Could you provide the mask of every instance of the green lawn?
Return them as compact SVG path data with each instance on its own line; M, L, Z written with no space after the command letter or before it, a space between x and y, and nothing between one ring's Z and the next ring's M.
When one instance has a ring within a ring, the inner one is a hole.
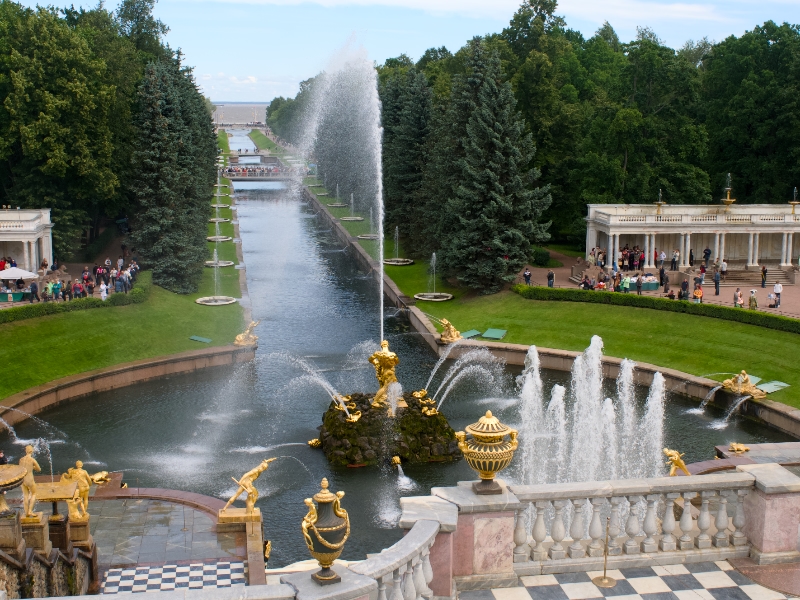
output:
M212 339L212 346L230 344L243 327L242 308L237 304L220 307L200 306L193 301L198 297L209 294L213 286L212 269L206 269L199 293L185 296L172 293L156 286L151 286L148 298L144 303L127 306L65 313L0 325L0 360L4 366L3 386L0 397L6 397L22 390L73 374L131 361L208 347L208 345L188 340L189 336L195 335ZM140 273L142 284L150 280L150 272Z
M271 154L276 155L282 158L288 155L288 152L283 148L276 144L259 130L254 129L250 132L249 136L257 147L262 150L268 150Z

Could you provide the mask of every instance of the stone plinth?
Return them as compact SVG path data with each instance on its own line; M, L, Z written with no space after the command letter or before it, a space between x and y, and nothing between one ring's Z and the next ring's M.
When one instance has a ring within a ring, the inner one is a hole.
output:
M71 531L70 522L66 515L55 515L50 517L48 522L49 528L49 534L50 540L54 548L61 550L65 555L69 556L72 552Z
M769 564L800 561L800 553L797 549L798 531L800 524L800 478L778 464L739 465L736 469L756 476L755 489L750 491L744 501L745 525L743 530L752 546L751 557L757 564Z
M281 583L291 585L296 591L296 600L316 600L324 598L328 600L368 600L371 593L377 590L378 584L374 579L358 574L338 565L334 565L332 568L342 580L334 584L322 586L311 578L312 571L305 571L281 576Z
M22 534L28 548L29 548L46 557L49 557L53 547L50 537L49 521L41 512L37 512L31 517L22 517L21 522Z
M69 538L73 545L85 551L89 552L93 544L93 538L90 532L90 517L88 514L85 518L79 519L72 519L69 524Z
M13 556L19 560L23 560L25 555L26 543L23 537L20 519L20 513L14 510L12 513L0 516L0 550L1 550Z
M217 531L222 532L233 532L246 531L248 523L256 523L260 527L262 522L262 518L260 509L256 508L250 513L244 508L229 508L218 511L218 518Z

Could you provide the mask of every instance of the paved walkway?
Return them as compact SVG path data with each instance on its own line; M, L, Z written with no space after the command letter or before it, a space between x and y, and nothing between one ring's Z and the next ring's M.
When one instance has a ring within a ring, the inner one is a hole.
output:
M186 565L171 564L158 567L146 567L122 569L112 569L106 572L101 587L101 594L131 593L174 590L179 589L225 588L246 585L246 564L240 561L230 562L223 561L209 564L197 563Z
M592 577L601 576L603 572L590 572L520 577L521 587L459 592L459 600L585 600L608 597L613 597L618 600L783 600L788 596L757 584L737 571L726 561L657 567L635 568L608 571L608 576L618 580L613 588L600 588L592 583Z

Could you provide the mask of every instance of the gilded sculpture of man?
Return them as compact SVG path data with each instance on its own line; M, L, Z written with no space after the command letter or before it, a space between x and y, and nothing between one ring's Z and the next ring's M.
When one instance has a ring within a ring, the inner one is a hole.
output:
M73 498L66 500L68 511L70 521L76 521L85 520L88 516L80 494L80 489L76 487ZM74 467L70 467L67 471L61 475L59 483L63 484L74 483L78 483Z
M449 344L461 339L463 339L459 331L446 319L441 319L441 323L443 327L443 330L441 336L441 342L445 344Z
M91 476L83 468L83 463L79 459L76 463L75 468L71 468L72 476L72 480L76 482L79 495L81 501L83 514L88 517L89 494L92 483Z
M744 369L740 374L736 375L730 379L723 381L723 388L734 393L745 395L749 395L756 399L762 399L766 397L766 393L755 386Z
M376 371L376 377L381 387L375 395L371 407L376 408L381 407L386 400L388 388L390 384L397 382L395 368L399 361L397 355L389 350L389 342L384 339L381 343L381 349L372 354L369 358L369 362L373 365Z
M247 510L247 514L252 514L259 495L254 483L262 473L268 469L269 463L273 462L276 458L264 459L257 467L244 474L240 480L233 479L239 486L237 490L234 494L228 501L222 511L226 510L242 493L247 492L247 496L245 502Z
M664 448L663 451L668 459L666 464L671 466L669 475L670 477L675 476L678 470L682 471L685 475L690 476L691 474L688 470L682 457L684 454L677 451Z
M19 460L19 465L25 468L26 472L22 484L24 513L26 517L34 517L35 515L33 510L36 503L36 485L34 477L34 471L39 472L41 468L33 455L34 447L28 444L25 449L26 454Z

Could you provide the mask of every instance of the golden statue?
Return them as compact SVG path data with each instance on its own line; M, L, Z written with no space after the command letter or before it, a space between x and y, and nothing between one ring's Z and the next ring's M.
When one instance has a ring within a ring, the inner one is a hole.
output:
M439 414L437 409L433 407L424 407L421 409L421 413L426 416L434 416L438 414Z
M399 361L397 355L389 350L389 342L384 339L381 343L381 350L375 352L369 358L369 362L375 367L377 380L381 386L375 395L371 407L378 408L383 406L386 401L388 386L398 381L395 372L395 368Z
M260 465L244 474L240 480L233 479L239 486L237 490L234 494L228 501L222 511L223 513L243 492L247 492L247 497L245 501L248 515L252 513L256 502L258 498L258 492L254 485L254 483L262 473L268 469L269 463L273 462L277 458L272 458L263 460Z
M745 370L742 370L740 374L724 381L722 385L725 390L742 395L748 395L755 399L762 399L766 397L766 393L755 386L751 381Z
M423 389L415 392L412 392L412 396L416 398L422 405L434 405L436 401L428 396L427 390Z
M749 451L751 449L744 444L736 443L731 443L728 450L737 454L741 454Z
M441 336L441 342L445 344L449 344L454 342L462 338L460 332L446 319L441 319L441 325L443 326L443 330Z
M84 470L82 461L78 460L75 465L75 468L70 468L69 471L72 475L72 481L76 482L78 492L81 502L84 515L88 516L88 508L90 488L93 482L87 471Z
M98 484L107 483L111 481L108 471L100 471L90 476L93 483Z
M349 417L346 418L346 422L350 423L354 423L358 421L361 417L363 412L359 411L355 411L350 413Z
M391 464L394 466L400 465L401 464L401 460L399 456L393 456L391 459Z
M22 483L23 499L23 508L25 517L35 517L33 510L36 503L36 485L34 477L34 471L41 471L40 466L33 456L33 446L29 445L25 449L26 455L20 459L19 464L27 470Z
M678 470L681 470L685 475L690 476L691 474L688 470L682 458L684 454L677 451L664 448L663 451L668 459L665 465L671 465L669 476L675 476Z
M252 333L253 331L260 322L260 321L252 321L247 327L243 333L237 335L234 341L234 345L241 346L246 346L253 345L257 343L258 337Z
M318 438L310 439L307 443L309 447L313 448L317 448L321 447L322 443L321 442Z
M76 468L70 467L67 472L61 475L59 483L65 484L72 483L76 483L78 487L76 487L74 496L66 501L68 508L69 519L72 521L85 521L89 516L87 511L88 503L88 488L87 491L87 498L85 502L82 497L81 490L82 478L78 473ZM82 464L79 460L77 464Z

